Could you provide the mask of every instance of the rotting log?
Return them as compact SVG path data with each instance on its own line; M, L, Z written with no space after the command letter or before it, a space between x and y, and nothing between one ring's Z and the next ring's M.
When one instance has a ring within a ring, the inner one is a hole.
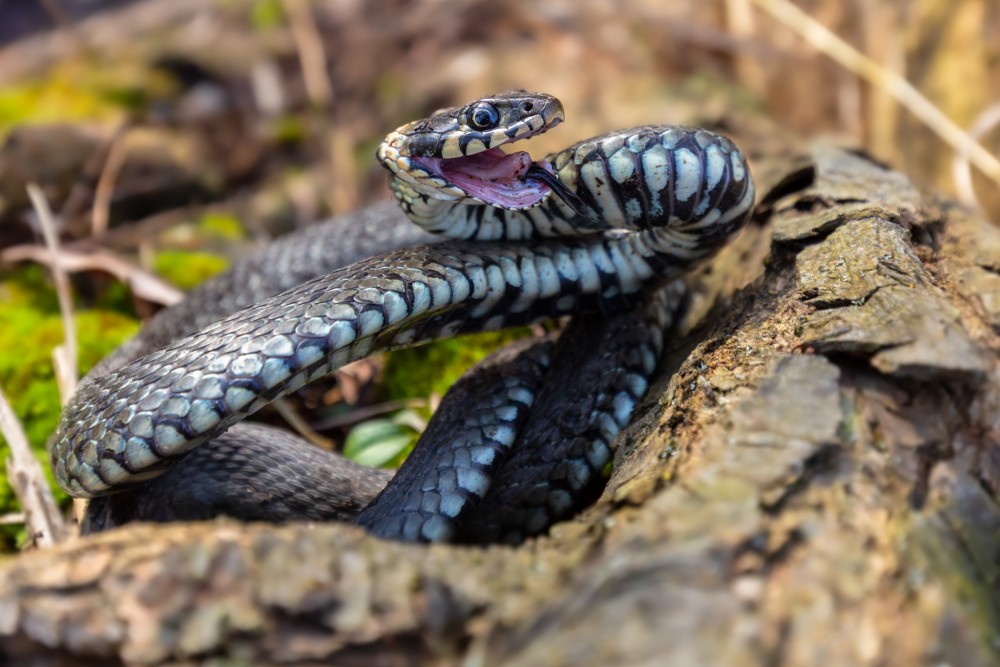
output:
M906 178L855 152L820 145L800 148L766 135L748 145L762 197L754 223L709 267L691 280L701 290L663 363L663 373L620 443L608 489L593 509L520 548L427 547L381 542L348 525L243 525L231 522L160 526L139 525L11 559L0 565L0 650L17 664L190 664L221 659L225 664L742 665L900 666L951 664L973 667L1000 663L1000 231L969 213L918 191Z

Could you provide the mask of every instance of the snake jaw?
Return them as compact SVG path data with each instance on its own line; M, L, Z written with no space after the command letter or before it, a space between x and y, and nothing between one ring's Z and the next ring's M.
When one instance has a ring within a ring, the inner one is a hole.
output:
M527 152L521 151L505 155L500 149L491 149L459 158L413 158L416 165L438 176L452 186L460 189L471 203L483 203L509 210L521 210L537 206L546 200L554 190L548 182L530 177L537 167Z
M485 204L508 210L523 210L543 204L554 191L575 210L572 192L563 187L547 162L533 162L529 154L521 151L505 154L500 146L537 136L560 124L565 117L561 102L552 96L522 91L511 92L484 98L464 107L441 110L430 117L401 127L386 137L376 153L380 162L394 174L394 190L405 199L417 197L427 200L459 202L466 204Z

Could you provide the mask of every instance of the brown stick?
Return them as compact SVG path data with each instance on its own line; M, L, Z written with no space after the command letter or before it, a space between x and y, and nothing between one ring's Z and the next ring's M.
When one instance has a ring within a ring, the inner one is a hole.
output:
M0 429L12 452L6 463L8 479L23 510L24 522L33 544L40 547L50 547L64 540L67 531L41 466L31 449L24 431L2 390L0 390Z

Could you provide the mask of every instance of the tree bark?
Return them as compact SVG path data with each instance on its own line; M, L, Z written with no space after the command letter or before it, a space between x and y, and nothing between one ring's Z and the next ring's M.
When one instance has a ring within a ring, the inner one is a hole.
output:
M217 660L226 664L741 665L897 666L998 664L1000 652L1000 231L972 214L920 193L905 177L853 152L822 145L799 147L769 131L745 139L762 196L753 224L692 282L700 291L654 385L631 427L620 437L614 470L601 500L582 516L519 548L428 547L382 542L349 525L243 525L230 522L160 526L139 525L11 559L0 566L0 651L22 664L190 664Z

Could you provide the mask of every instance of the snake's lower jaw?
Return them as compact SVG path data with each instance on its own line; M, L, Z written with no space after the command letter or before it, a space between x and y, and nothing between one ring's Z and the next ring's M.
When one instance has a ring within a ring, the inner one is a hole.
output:
M466 203L480 205L484 204L505 210L512 211L523 211L535 208L545 203L553 193L549 191L541 194L540 198L529 203L523 204L518 204L514 203L501 206L496 206L496 204L476 198L469 199Z
M539 179L528 179L528 175L535 166L529 154L523 151L507 154L499 149L491 149L466 156L455 158L412 158L415 165L441 179L453 188L465 193L470 203L483 203L506 210L523 210L539 205L547 199L552 190L549 184ZM435 198L433 192L427 192L428 196Z

